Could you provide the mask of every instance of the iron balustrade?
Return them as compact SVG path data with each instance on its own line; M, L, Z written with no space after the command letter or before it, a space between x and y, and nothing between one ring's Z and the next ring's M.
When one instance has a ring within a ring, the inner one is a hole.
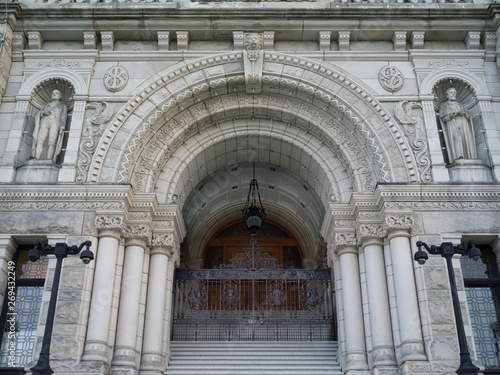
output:
M172 340L178 341L326 341L335 339L334 303L330 269L307 270L297 269L254 269L246 269L176 270L174 283L173 332Z

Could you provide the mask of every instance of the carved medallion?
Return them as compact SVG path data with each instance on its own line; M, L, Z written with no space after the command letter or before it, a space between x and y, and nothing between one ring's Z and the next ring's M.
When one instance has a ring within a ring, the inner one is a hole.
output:
M391 92L395 92L401 89L404 83L404 79L401 71L397 68L391 65L387 65L382 68L379 72L379 82L384 89Z
M114 92L122 90L128 82L129 76L128 72L123 66L115 65L107 70L103 78L105 87L109 91Z

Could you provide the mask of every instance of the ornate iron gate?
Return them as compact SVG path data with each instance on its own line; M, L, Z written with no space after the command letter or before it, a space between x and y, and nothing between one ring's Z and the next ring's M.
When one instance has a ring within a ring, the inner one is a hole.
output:
M323 341L335 339L333 295L330 269L307 270L297 269L287 269L277 264L275 259L258 247L253 236L244 254L231 260L229 265L221 269L201 270L176 270L174 286L173 327L173 340L180 341L301 341L308 340Z

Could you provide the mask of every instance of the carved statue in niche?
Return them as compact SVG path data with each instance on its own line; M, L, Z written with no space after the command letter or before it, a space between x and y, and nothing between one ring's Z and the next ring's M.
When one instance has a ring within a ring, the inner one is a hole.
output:
M461 103L456 101L457 90L453 87L446 89L446 95L448 100L442 103L439 108L439 116L442 127L449 160L451 163L458 159L477 159L477 153L475 141L474 130L470 115Z
M35 126L33 134L32 154L34 158L41 159L43 155L45 159L50 159L55 163L58 156L62 149L62 145L67 118L68 108L66 104L61 101L62 95L60 91L56 89L52 91L51 101L46 104L36 115L35 120Z

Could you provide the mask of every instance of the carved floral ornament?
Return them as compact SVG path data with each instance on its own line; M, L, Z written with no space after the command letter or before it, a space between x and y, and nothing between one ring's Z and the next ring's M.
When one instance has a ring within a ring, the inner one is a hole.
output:
M336 233L335 236L335 245L338 246L355 246L357 245L357 241L356 236L354 232L350 232L346 233Z
M402 73L397 67L390 65L385 65L379 72L378 78L381 85L384 89L390 92L395 92L400 90L403 86L404 82L404 78Z
M266 52L263 60L285 64L312 71L321 79L325 78L341 85L357 95L388 128L392 131L395 126L390 120L391 116L386 113L376 100L355 83L347 79L341 74L321 65L308 60L273 52ZM154 82L142 93L138 94L135 101L124 110L108 128L107 138L114 138L114 134L120 127L124 125L124 121L131 121L129 115L137 109L157 91L163 87L165 81L173 81L180 79L188 74L197 74L196 71L207 69L215 65L221 65L242 60L242 53L232 52L218 57L201 60L190 63L179 69L171 72ZM176 96L183 96L184 92L190 91L192 96L197 94L190 88L184 88L160 103L154 103L159 108L152 117L137 127L135 134L137 139L132 140L121 162L118 180L125 181L130 179L129 173L132 161L136 160L134 155L136 150L140 145L140 140L144 135L149 133L149 127L165 117L170 117L173 111L188 98L183 99ZM376 162L380 170L381 180L386 181L390 176L389 171L390 167L382 156L381 160L376 156ZM221 80L223 86L232 85L241 85L242 76L222 77L213 77L212 81ZM105 152L93 162L92 181L99 180L102 158L107 157ZM329 104L328 97L335 102L335 96L321 88L316 90L313 95L327 101L325 105ZM363 132L363 128L370 124L349 117L349 108L347 104L344 117L352 123L360 126L357 130ZM410 176L413 168L411 157L402 154ZM295 90L300 90L299 86L303 82L295 80L291 83L295 86ZM215 90L207 81L202 84L209 90ZM377 144L370 141L368 145L370 148ZM394 138L400 140L396 130ZM374 154L378 154L378 150L372 150ZM267 80L267 74L262 78ZM406 148L401 145L401 149Z
M127 225L125 229L125 237L131 239L143 239L148 240L151 236L151 230L149 225Z
M100 215L102 216L97 216L95 220L95 226L99 229L103 230L104 229L112 229L117 230L122 229L124 221L122 216L121 216Z
M412 216L410 215L387 215L385 218L385 222L386 224L388 229L398 229L405 230L412 229L414 226L414 220Z
M359 239L376 238L384 238L386 234L386 232L384 226L380 224L360 224L358 228L359 232Z

